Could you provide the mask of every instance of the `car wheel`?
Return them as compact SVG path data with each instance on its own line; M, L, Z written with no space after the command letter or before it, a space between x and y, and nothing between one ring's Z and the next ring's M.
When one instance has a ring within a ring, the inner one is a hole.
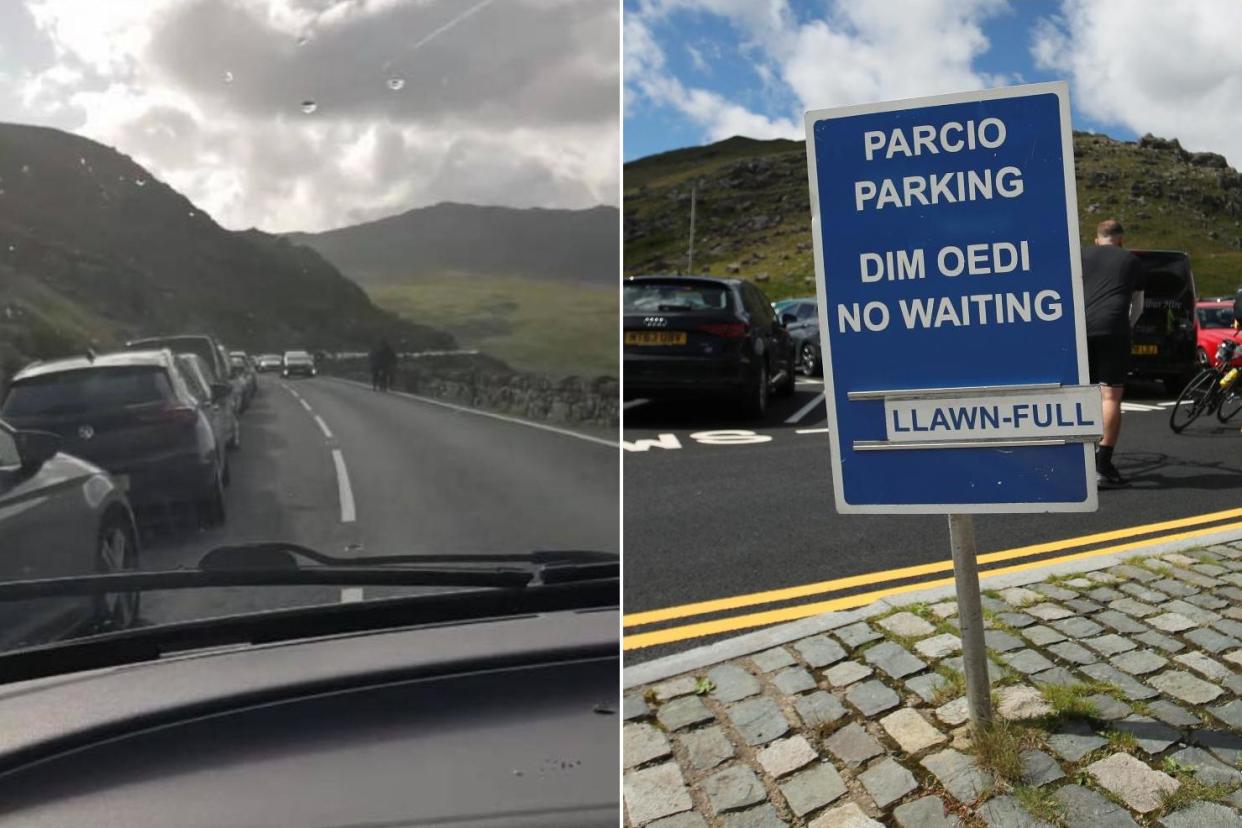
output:
M758 419L765 415L769 398L769 390L767 368L765 363L761 362L756 373L756 379L753 387L746 392L743 401L743 407L747 416Z
M224 524L226 520L226 516L223 473L221 469L217 469L209 489L199 501L198 506L200 523L205 527L212 527Z
M113 515L106 520L99 533L96 554L96 571L105 574L134 570L137 566L137 542L132 527L126 519ZM123 630L134 626L139 615L140 595L136 592L99 594L95 598L94 618L96 627L101 630Z
M820 360L818 348L811 342L804 342L800 350L799 361L800 367L807 376L812 377L820 375L822 368Z

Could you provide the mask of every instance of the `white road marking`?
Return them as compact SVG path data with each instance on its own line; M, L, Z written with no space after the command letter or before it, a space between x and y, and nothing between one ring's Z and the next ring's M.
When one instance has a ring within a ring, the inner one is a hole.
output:
M454 404L407 392L391 391L390 394L461 412L521 425L586 441L613 448L620 448L619 443L591 435L511 416ZM371 390L369 384L338 377L328 377L334 380L351 384Z
M821 379L803 378L799 378L796 382L803 384L819 385L823 385L824 381Z
M1178 401L1174 400L1175 401L1165 401L1157 403L1158 406L1163 407L1171 407L1176 405Z
M314 416L315 421L318 425L326 438L330 440L333 439L333 435L326 423L318 414Z
M623 410L627 410L647 404L650 401L646 399L637 399L622 403Z
M346 587L341 589L340 603L350 603L363 601L364 591L362 587Z
M797 429L796 434L810 434L829 433L830 429L826 427L820 428Z
M342 452L338 449L333 449L332 454L336 471L341 512L341 522L350 523L356 520L355 504L348 474Z
M308 412L312 412L311 406L304 399L300 398L298 400L302 407Z
M1159 406L1142 404L1129 402L1122 402L1121 409L1124 412L1147 412L1159 410Z
M792 415L785 420L785 424L794 424L798 422L814 409L817 406L823 403L825 399L825 394L821 392L814 397L813 399Z

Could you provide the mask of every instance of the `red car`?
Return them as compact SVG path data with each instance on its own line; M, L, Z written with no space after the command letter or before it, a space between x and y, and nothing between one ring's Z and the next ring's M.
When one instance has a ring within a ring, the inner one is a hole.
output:
M1195 321L1197 345L1196 358L1201 365L1215 366L1217 349L1221 341L1238 335L1239 331L1233 328L1233 297L1226 299L1213 299L1201 300L1196 303L1196 316ZM1242 366L1242 352L1233 361L1234 365Z

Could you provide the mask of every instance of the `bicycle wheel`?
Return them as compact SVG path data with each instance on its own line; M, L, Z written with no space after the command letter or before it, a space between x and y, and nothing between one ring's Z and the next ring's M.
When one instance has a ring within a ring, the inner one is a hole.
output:
M1222 423L1226 423L1235 416L1242 410L1242 397L1232 388L1225 392L1222 400L1216 412L1218 420Z
M1216 402L1216 383L1218 376L1214 370L1204 370L1183 389L1170 413L1170 428L1178 434L1202 414L1210 410Z

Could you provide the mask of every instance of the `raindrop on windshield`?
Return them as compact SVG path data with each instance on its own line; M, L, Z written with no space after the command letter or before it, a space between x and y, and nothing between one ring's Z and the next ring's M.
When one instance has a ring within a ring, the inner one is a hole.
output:
M141 178L137 178L134 182L138 187L144 187L146 184L146 180Z
M405 79L398 77L392 77L387 80L387 85L391 90L398 91L402 89L405 84Z
M80 165L81 165L85 166L87 163L86 159L84 157L80 157L79 160Z
M600 715L611 715L615 714L615 707L611 704L607 702L602 702L597 704L593 708L593 712Z
M305 46L310 42L311 38L309 35L303 35L298 38L297 43L298 46Z
M318 106L316 102L312 100L307 100L302 102L301 109L304 113L309 114L313 113L317 110Z
M234 74L230 71L226 71L224 74L224 79L225 83L232 83L234 79Z

